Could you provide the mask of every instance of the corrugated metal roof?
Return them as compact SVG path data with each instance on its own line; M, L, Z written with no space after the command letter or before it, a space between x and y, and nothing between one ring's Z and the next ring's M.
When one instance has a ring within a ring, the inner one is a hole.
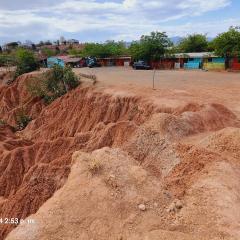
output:
M75 63L81 61L81 58L72 58L68 56L56 56L55 58L61 59L62 60L66 63Z
M173 55L174 57L179 58L202 58L215 57L219 57L214 54L215 53L209 52L201 52L199 53L178 53Z

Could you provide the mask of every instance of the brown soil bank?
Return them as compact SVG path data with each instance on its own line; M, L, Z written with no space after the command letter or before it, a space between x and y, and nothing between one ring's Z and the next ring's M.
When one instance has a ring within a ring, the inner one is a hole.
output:
M170 108L164 108L154 105L144 98L130 95L104 93L97 88L87 87L80 87L55 101L50 106L44 106L40 99L33 99L27 94L24 83L29 75L19 78L12 86L0 88L0 119L4 119L9 124L14 125L14 112L23 105L33 120L24 131L16 133L8 125L0 126L0 216L4 218L35 219L35 224L22 223L16 229L9 233L16 226L12 224L0 224L0 238L15 239L81 239L85 240L130 239L239 239L240 210L239 181L240 172L239 159L240 152L239 145L239 121L233 113L222 105L189 103Z

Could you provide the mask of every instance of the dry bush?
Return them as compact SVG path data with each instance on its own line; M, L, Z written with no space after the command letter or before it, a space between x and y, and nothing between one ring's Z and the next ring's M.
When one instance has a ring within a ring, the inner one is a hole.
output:
M21 130L25 129L28 124L32 119L32 118L28 116L23 108L20 108L16 113L15 120L16 118L16 129L17 131L21 131Z
M0 119L0 127L3 126L7 125L6 124L6 122L4 120Z
M94 175L100 172L102 168L102 164L101 164L100 160L95 159L91 159L88 166L89 171Z

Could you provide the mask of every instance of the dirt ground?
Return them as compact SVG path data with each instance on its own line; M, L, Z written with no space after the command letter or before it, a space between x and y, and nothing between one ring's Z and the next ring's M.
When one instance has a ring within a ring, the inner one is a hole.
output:
M94 68L92 69L88 68L74 69L76 73L83 73L96 75L99 82L99 86L109 87L113 91L121 93L121 91L132 93L150 98L156 103L160 97L163 103L169 106L175 105L181 102L194 101L201 103L217 102L226 106L238 114L240 114L240 96L239 92L240 88L240 73L224 72L208 72L200 70L191 70L187 71L183 70L157 70L155 73L155 85L154 83L155 90L153 90L153 80L154 70L147 71L145 70L133 70L132 68L124 67L103 67L101 68Z
M96 74L98 81L95 85L88 79L82 78L83 84L46 106L41 98L32 98L26 88L27 81L38 72L21 76L11 85L0 86L0 119L4 120L0 126L0 217L22 219L21 224L0 224L0 239L15 240L143 240L240 240L240 104L240 73L220 73L197 71L156 71L155 90L151 84L153 71L135 71L129 68L120 68L75 69L76 73ZM23 131L14 132L15 112L23 107L32 120Z

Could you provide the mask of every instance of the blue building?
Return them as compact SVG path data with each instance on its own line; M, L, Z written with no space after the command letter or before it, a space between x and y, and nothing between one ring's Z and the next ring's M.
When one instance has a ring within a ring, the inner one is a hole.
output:
M59 65L63 67L65 66L65 63L63 59L59 57L49 57L47 60L47 67L50 68L54 66L55 65Z
M202 64L202 58L189 58L187 62L185 63L184 64L184 68L187 69L200 69Z
M213 53L209 52L202 52L200 53L181 53L175 54L175 58L178 58L179 60L179 65L185 69L200 69L204 68L205 69L224 68L225 66L225 59L214 55Z
M83 59L79 58L69 57L71 56L55 56L53 57L49 57L47 60L47 67L50 68L54 66L54 65L58 65L62 67L66 66L67 64L67 66L76 67L80 67L83 63Z

